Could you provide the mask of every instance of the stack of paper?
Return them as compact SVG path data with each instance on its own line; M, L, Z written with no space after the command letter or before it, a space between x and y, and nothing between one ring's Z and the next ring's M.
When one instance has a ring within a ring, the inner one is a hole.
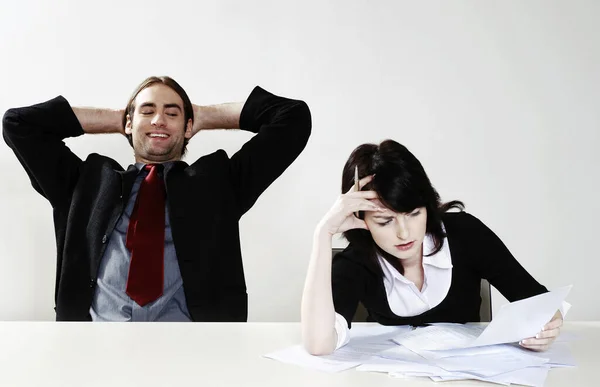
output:
M356 327L352 329L350 333L351 337L349 343L332 354L324 356L313 356L307 353L301 344L268 354L263 356L286 363L298 365L309 368L327 372L338 372L356 367L361 364L368 362L379 353L397 346L392 340L393 337L397 337L405 332L409 332L413 328L406 326L391 327L381 326L373 327Z
M489 325L477 324L438 324L416 328L409 327L359 326L352 329L349 343L328 356L311 356L300 345L269 354L264 356L280 361L328 372L337 372L356 367L357 371L382 372L387 373L392 377L426 377L436 381L473 379L506 385L515 384L530 386L542 386L550 368L574 366L574 361L565 342L556 342L545 352L533 352L519 347L515 342L535 335L545 323L549 321L559 307L570 290L571 286L503 306Z
M407 360L407 354L414 352L403 346L398 346L381 352L369 361L364 362L356 369L360 371L387 372L392 376L411 377L421 376L428 377L436 381L464 379L474 379L503 384L519 384L533 386L542 386L550 367L556 367L573 366L575 364L565 343L555 343L551 350L541 353L532 352L511 344L503 344L485 347L438 351L421 351L417 354L421 357L418 362L414 360ZM445 330L451 331L453 327L444 327Z

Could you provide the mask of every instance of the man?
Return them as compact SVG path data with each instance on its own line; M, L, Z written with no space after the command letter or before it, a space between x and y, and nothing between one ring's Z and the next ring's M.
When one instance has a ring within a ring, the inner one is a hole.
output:
M264 191L295 159L305 147L311 132L311 117L307 105L302 101L278 97L256 86L245 102L208 106L193 106L184 90L170 77L150 77L139 85L124 111L87 108L72 108L63 96L32 106L7 110L3 119L3 135L30 177L33 187L49 201L53 208L57 247L57 265L55 299L56 320L62 321L247 321L247 296L241 256L238 221ZM62 139L79 136L85 133L121 133L127 136L133 148L136 163L125 170L115 161L102 155L90 154L84 162L67 148ZM189 165L180 160L188 142L199 130L239 128L258 133L230 158L223 150L204 156Z

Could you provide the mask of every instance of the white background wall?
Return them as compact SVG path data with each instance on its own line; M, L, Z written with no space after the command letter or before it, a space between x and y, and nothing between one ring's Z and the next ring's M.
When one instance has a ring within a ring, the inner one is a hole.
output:
M121 108L136 85L148 75L171 75L181 83L197 105L244 100L256 83L277 94L306 100L313 113L313 134L304 153L264 195L241 222L242 244L249 295L249 321L298 321L302 286L309 256L313 228L338 195L342 167L351 150L362 143L392 138L408 146L421 160L444 200L459 199L502 238L522 264L541 282L550 288L575 284L568 299L574 306L569 317L574 320L600 320L598 242L600 139L600 34L596 25L600 17L599 1L372 1L348 0L326 1L224 0L202 1L26 1L2 3L0 14L0 73L2 77L0 110L36 103L62 93L73 105ZM55 267L55 246L50 206L33 189L11 150L3 142L0 146L0 268L0 319L52 320ZM134 159L127 141L118 135L85 136L67 142L81 158L93 151L111 156L126 166ZM231 155L250 137L243 132L201 133L190 142L188 161L222 147ZM495 293L496 309L502 300Z

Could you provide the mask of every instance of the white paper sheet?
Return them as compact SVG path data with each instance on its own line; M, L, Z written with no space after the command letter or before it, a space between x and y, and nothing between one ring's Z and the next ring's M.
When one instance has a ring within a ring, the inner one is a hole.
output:
M486 327L482 325L443 324L445 325L435 325L418 328L408 333L405 333L393 338L393 341L410 349L416 352L423 351L433 351L444 350L468 347L481 333Z
M569 285L549 292L508 304L503 305L487 327L482 333L470 346L480 346L516 342L526 338L533 337L542 330L542 327L549 322L559 308L573 286Z
M517 370L527 367L535 367L542 366L548 363L549 359L530 355L526 353L510 350L508 347L505 351L501 351L494 353L482 354L475 356L463 356L449 357L435 361L435 365L440 367L447 371L456 372L465 372L483 377L490 377Z
M569 347L566 343L562 342L554 342L547 351L539 352L532 352L522 348L515 348L515 350L525 351L529 352L533 356L543 357L549 359L548 365L552 367L571 367L576 366L576 362L574 357L573 357Z
M523 339L535 336L554 315L569 292L572 286L566 286L553 291L504 305L494 317L487 327L477 324L440 324L416 329L411 332L402 334L394 338L394 342L403 345L416 352L427 351L436 351L484 346L517 342Z
M350 330L350 341L354 342L359 341L369 341L390 339L406 332L410 332L414 329L410 326L386 326L378 324L366 324L368 325L353 324Z
M382 361L362 364L356 368L357 371L376 372L401 373L406 375L410 374L412 376L453 376L454 373L443 369L434 365L413 363L389 360L390 359L381 359Z
M406 326L391 326L373 325L363 326L357 325L350 330L351 335L349 343L332 354L321 356L314 356L309 354L302 345L298 345L277 351L264 355L264 357L283 362L326 372L338 372L356 367L364 362L368 362L376 354L396 346L398 346L389 339L413 328Z
M461 356L473 356L484 355L492 353L496 353L504 351L505 346L513 344L500 344L496 345L479 347L464 348L445 350L426 351L418 350L418 354L427 359L441 359L450 357Z
M427 364L432 363L427 359L413 351L403 346L394 344L394 346L381 352L377 354L379 357L391 360L397 361L418 363Z
M543 387L549 370L545 367L534 367L532 368L526 368L487 378L475 378L471 377L467 374L463 375L457 374L453 376L431 376L430 378L435 381L447 381L460 380L475 379L503 385L516 384L534 387Z
M443 358L426 359L402 346L398 346L379 353L377 357L371 359L357 368L357 370L364 371L391 372L401 372L413 375L413 372L436 372L434 376L451 376L458 372L482 378L487 378L527 367L542 366L547 365L550 359L539 356L533 356L530 351L526 351L506 345L484 348L489 350L483 352L481 348L471 348L470 353L463 351L464 355L458 356L447 356Z
M342 355L338 356L329 355L327 356L314 356L309 354L301 344L264 355L264 357L279 361L284 363L296 365L307 368L333 373L342 371L353 368L361 364L361 361L359 361L354 358L348 358Z

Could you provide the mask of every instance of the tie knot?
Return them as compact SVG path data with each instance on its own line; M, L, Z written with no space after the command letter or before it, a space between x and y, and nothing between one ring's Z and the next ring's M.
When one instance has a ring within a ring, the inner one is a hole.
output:
M161 164L146 164L144 167L144 168L147 172L151 172L154 168L158 172L162 172L163 168L163 165Z

